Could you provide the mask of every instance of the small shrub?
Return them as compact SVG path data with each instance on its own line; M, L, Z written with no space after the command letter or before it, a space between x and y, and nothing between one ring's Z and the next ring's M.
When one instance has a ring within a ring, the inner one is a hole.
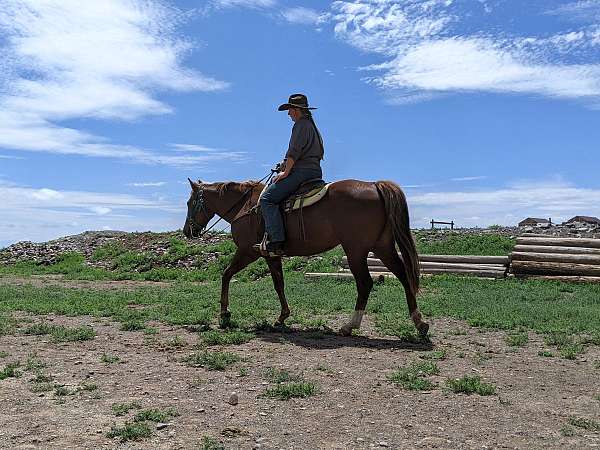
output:
M48 324L44 322L42 322L31 325L23 330L23 333L27 335L46 335L51 333L53 329L53 326Z
M492 395L494 394L496 389L493 384L482 383L479 376L463 376L462 378L456 379L451 379L447 380L447 385L453 393L464 393L468 395L475 393L483 396Z
M41 360L34 355L30 355L28 358L25 368L26 371L32 371L41 369L47 366Z
M506 343L510 346L517 347L523 347L528 341L528 336L527 332L519 332L521 333L516 333L508 334L505 338Z
M21 373L16 369L20 366L20 362L14 362L7 365L6 365L2 371L0 371L0 381L5 379L8 378L15 378L20 377Z
M123 322L122 323L120 329L122 331L140 331L145 329L146 325L142 321L136 320L127 320Z
M54 394L58 397L63 397L72 394L72 393L67 387L60 385L54 385Z
M54 388L53 384L49 382L41 382L39 383L35 383L30 387L30 391L34 393L38 393L47 392L53 390Z
M111 364L116 363L120 361L120 359L118 356L114 355L109 355L105 353L103 353L100 359L100 361L104 363Z
M148 424L144 422L126 422L122 427L112 426L111 431L107 433L107 437L112 438L119 437L122 443L131 440L135 441L150 437L153 434Z
M440 350L432 351L418 355L421 359L439 361L439 360L443 360L445 359L447 355L447 351L444 349Z
M113 404L111 408L113 412L116 416L123 416L127 414L130 410L135 409L140 409L142 405L138 402L134 401L135 402L121 403L117 403Z
M539 351L538 354L538 356L545 357L552 357L556 356L551 352L549 351Z
M96 335L95 331L89 326L85 326L74 328L69 328L61 326L57 326L59 327L54 327L51 333L52 341L57 343L60 342L72 342L89 340L93 339Z
M215 330L201 333L200 337L203 343L207 345L239 345L248 342L254 338L254 334L236 330L232 330L224 332L214 331Z
M5 358L9 356L9 353L5 351L0 351L0 358Z
M573 426L587 430L594 431L600 431L600 423L597 422L591 419L580 418L572 416L569 419L568 423Z
M197 352L184 359L184 362L188 365L194 367L202 367L211 370L216 370L223 371L229 366L241 360L239 356L230 352L211 352L205 351L203 352Z
M96 391L98 388L97 384L93 383L83 382L81 385L80 389L83 391Z
M288 400L291 398L303 398L315 395L318 391L318 388L316 384L311 382L293 382L278 384L275 387L267 389L264 395L270 398L274 398L282 400Z
M389 380L394 383L399 385L405 389L410 390L430 390L435 386L429 380L425 379L426 376L439 374L439 369L436 363L431 361L426 361L424 362L416 362L407 367L401 368L389 375Z
M561 436L562 435L566 437L571 437L575 435L575 429L567 424L560 429Z
M272 368L268 368L265 372L265 377L269 380L274 383L296 382L302 380L301 376L291 374L287 371L282 369Z
M34 378L30 380L31 382L36 383L47 383L52 381L53 377L50 375L46 375L41 372L38 372Z
M208 436L204 436L201 443L200 448L200 450L225 450L225 449L224 445L220 443L220 442L213 438Z
M173 408L169 408L165 410L154 409L150 409L144 410L136 414L134 418L134 422L152 421L153 422L165 422L170 418L178 416L178 414Z
M187 344L185 340L181 337L181 336L177 335L165 341L165 345L168 347L175 348L181 348L186 346Z

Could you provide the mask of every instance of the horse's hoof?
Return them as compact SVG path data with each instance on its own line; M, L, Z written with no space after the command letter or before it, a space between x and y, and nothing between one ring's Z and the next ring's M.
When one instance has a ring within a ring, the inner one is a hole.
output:
M339 334L342 336L346 337L351 336L352 332L352 328L348 326L342 326L339 330Z
M427 323L423 322L419 325L418 329L419 335L422 338L427 338L429 327L429 326Z
M231 313L228 311L221 313L220 318L219 326L223 329L228 328L231 326Z

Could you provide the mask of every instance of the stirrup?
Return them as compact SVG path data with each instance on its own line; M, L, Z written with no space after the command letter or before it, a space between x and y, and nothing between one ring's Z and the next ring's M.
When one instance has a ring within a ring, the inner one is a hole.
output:
M267 235L266 232L260 244L254 244L253 249L259 252L262 256L269 257L277 257L284 256L284 252L283 248L279 251L270 251L266 248L270 243L267 239Z

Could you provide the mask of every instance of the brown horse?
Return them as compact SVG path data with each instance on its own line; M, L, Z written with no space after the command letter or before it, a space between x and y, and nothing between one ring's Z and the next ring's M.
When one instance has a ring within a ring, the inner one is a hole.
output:
M427 336L429 325L423 321L417 306L416 297L419 287L419 264L415 244L410 231L406 198L398 185L389 181L366 182L355 180L343 180L331 184L325 197L314 205L305 208L302 212L304 224L303 236L297 210L287 214L285 254L289 256L307 256L324 252L341 244L347 256L349 267L355 279L358 295L354 312L349 322L341 328L340 333L346 335L359 328L373 283L367 264L368 253L372 251L400 281L404 287L410 316L421 336ZM253 249L253 245L261 241L264 231L262 219L252 207L256 205L264 184L256 182L203 183L190 181L192 190L188 203L188 212L183 231L187 238L196 237L216 214L231 224L231 231L237 250L231 262L222 275L221 306L221 326L228 326L231 315L228 310L230 281L233 276L261 256L259 252ZM281 257L265 257L281 304L281 312L277 322L282 325L291 313L284 292L284 281ZM402 258L397 254L396 243L401 253Z

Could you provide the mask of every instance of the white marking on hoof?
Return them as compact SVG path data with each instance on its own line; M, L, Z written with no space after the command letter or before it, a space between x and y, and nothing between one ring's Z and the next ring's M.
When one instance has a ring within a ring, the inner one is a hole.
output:
M351 318L350 322L341 327L340 332L342 335L347 336L351 335L353 329L359 329L362 321L363 316L365 311L363 310L355 310Z

